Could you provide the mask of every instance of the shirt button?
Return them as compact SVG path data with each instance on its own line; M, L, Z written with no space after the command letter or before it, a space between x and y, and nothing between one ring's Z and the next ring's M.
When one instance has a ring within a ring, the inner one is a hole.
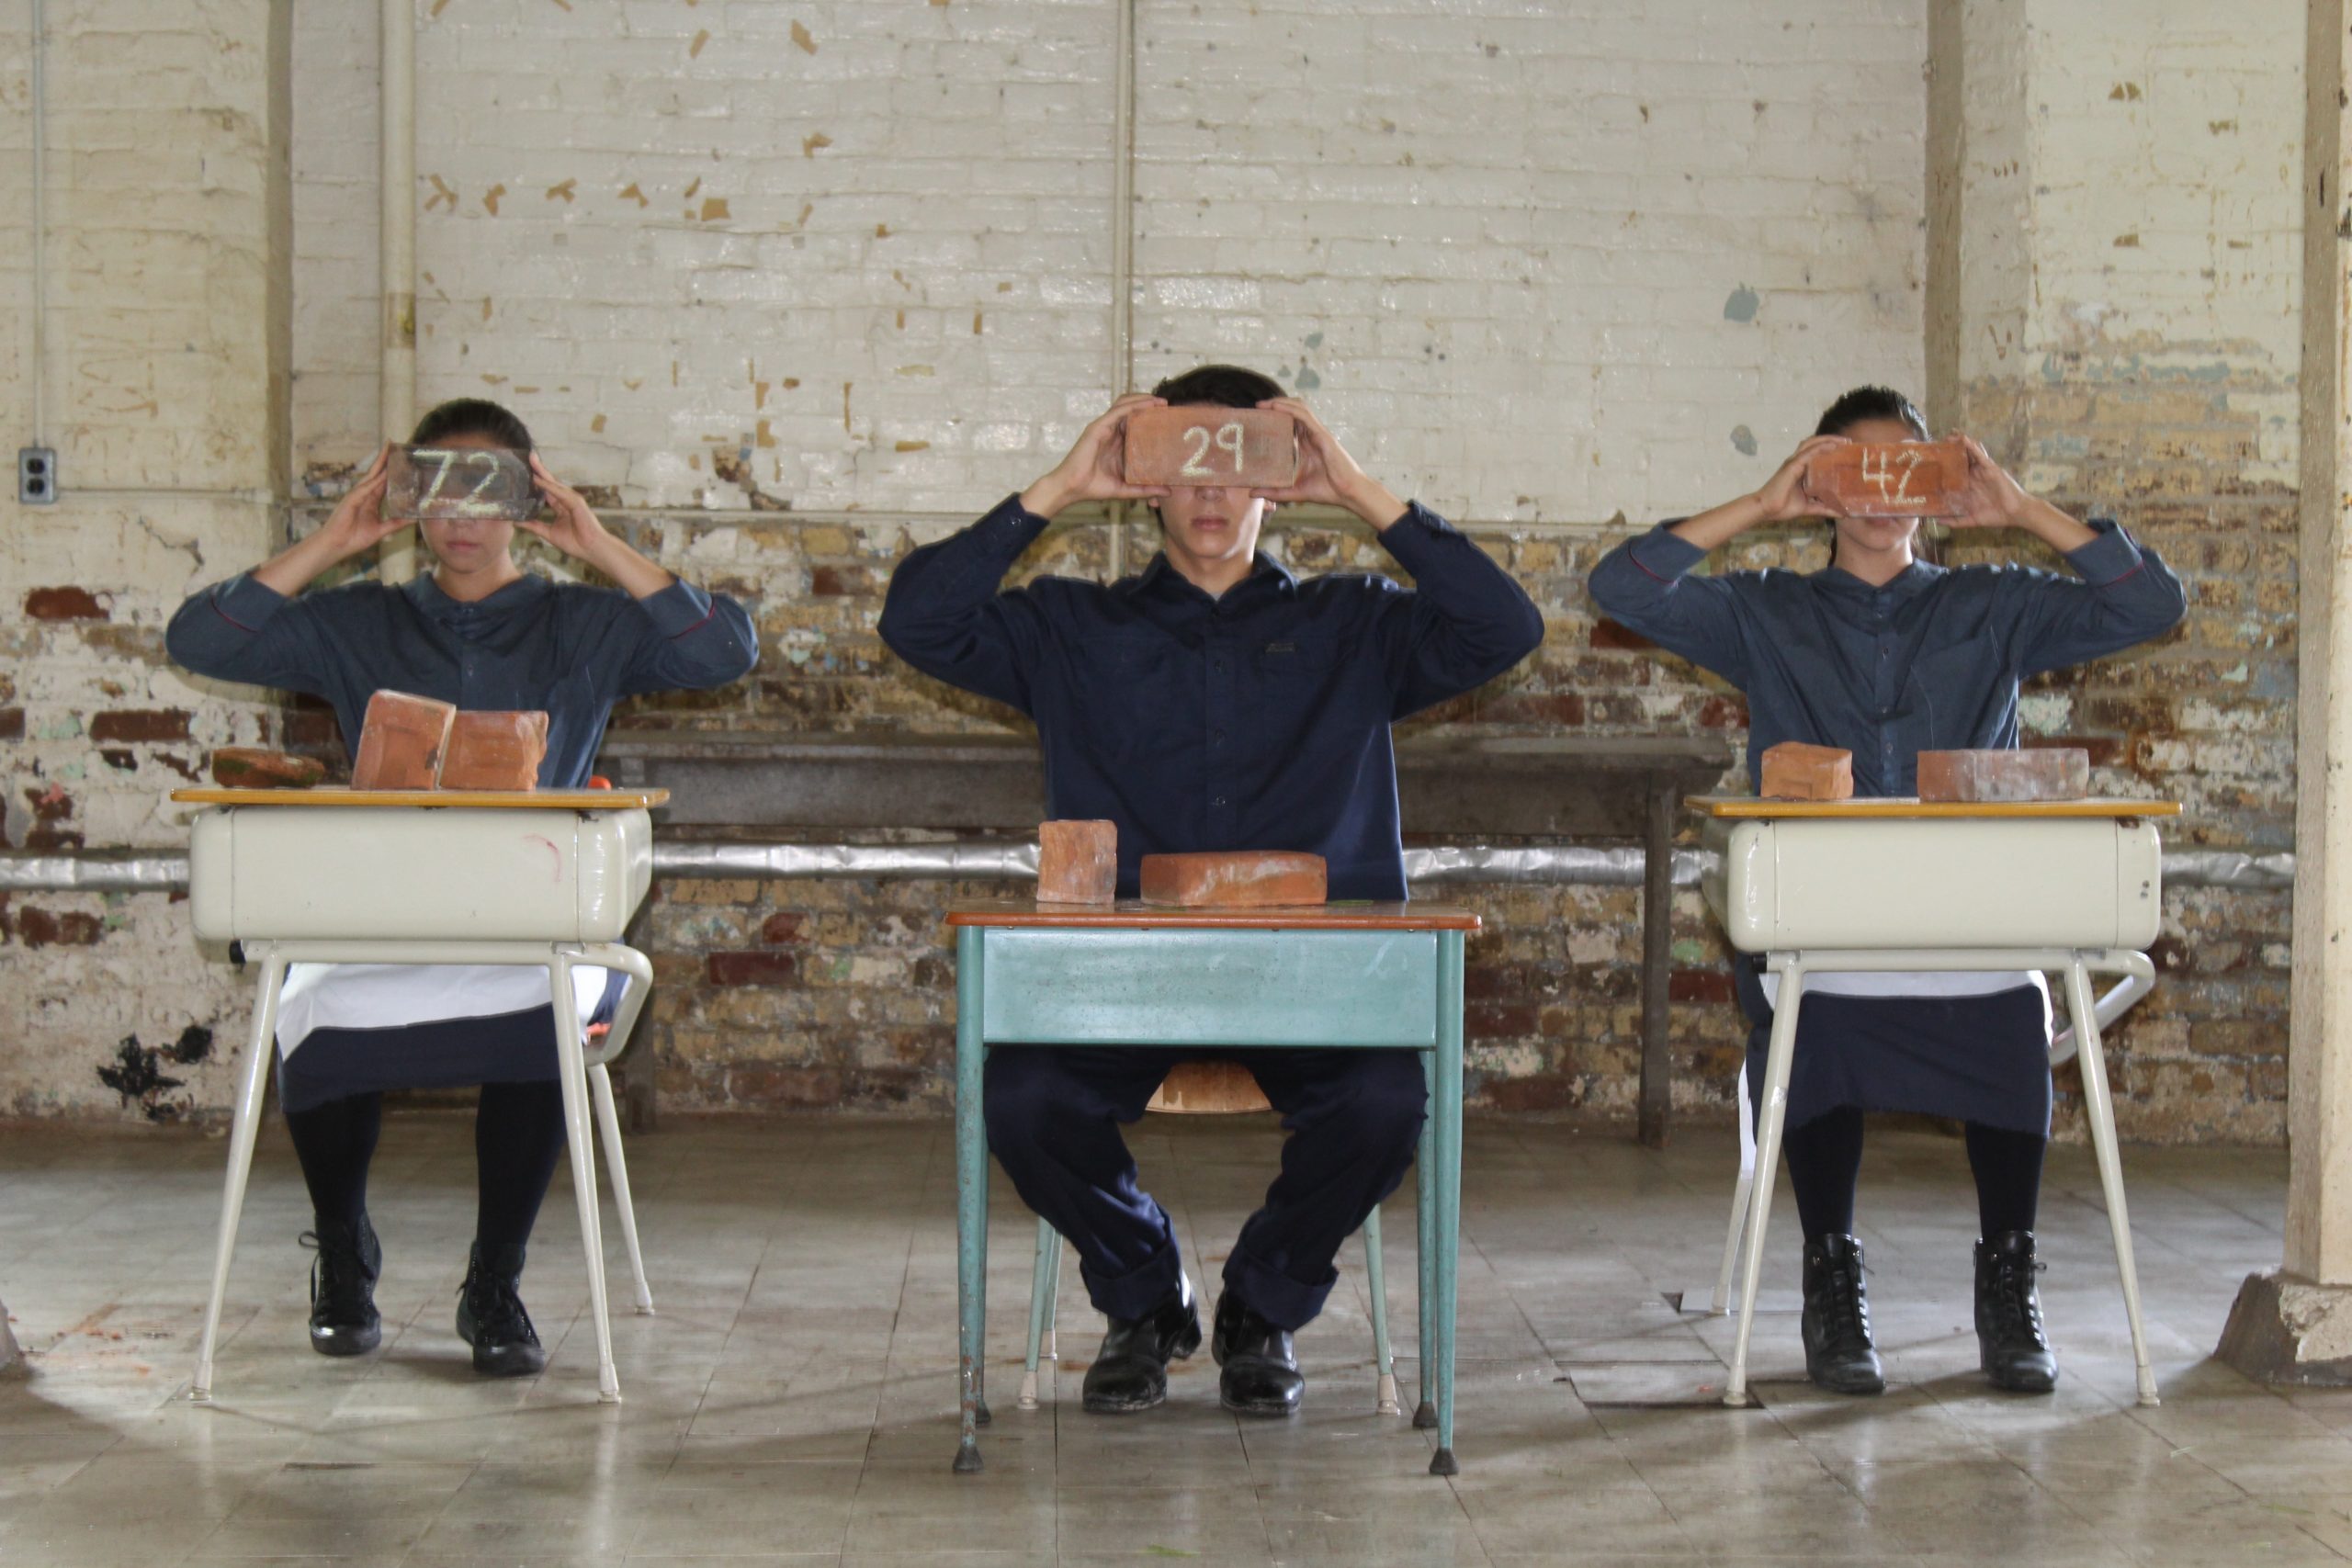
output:
M1214 807L1226 807L1227 803L1227 797L1219 795L1214 798L1212 803Z
M1222 729L1216 729L1211 732L1210 739L1212 745L1223 745L1227 737Z
M1227 663L1222 658L1213 662L1212 669L1214 673L1222 675L1227 670Z

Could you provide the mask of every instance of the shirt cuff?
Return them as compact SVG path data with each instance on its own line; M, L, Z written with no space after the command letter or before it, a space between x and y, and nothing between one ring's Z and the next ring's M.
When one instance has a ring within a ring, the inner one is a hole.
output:
M246 632L258 632L288 602L287 597L246 573L226 581L213 590L211 597L213 606L223 618Z
M2132 575L2143 564L2143 555L2135 541L2112 519L2092 518L2086 524L2098 536L2093 541L2067 554L2066 558L2079 576L2093 587L2103 587Z
M975 524L975 530L985 539L1004 548L1009 560L1024 551L1049 525L1048 520L1030 512L1022 505L1019 492L1015 491Z
M681 579L660 592L637 601L663 637L674 639L709 621L713 615L713 603L709 592Z
M1441 540L1458 536L1458 531L1444 518L1418 501L1408 502L1406 512L1378 535L1381 544L1408 571L1418 577L1420 573L1416 561L1425 561Z
M1671 524L1661 524L1631 543L1627 553L1640 570L1660 581L1672 582L1686 574L1706 557L1706 551L1669 530Z

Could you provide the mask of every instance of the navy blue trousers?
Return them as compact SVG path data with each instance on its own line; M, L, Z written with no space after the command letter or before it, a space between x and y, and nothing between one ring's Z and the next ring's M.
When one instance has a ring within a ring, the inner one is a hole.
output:
M1119 1126L1137 1121L1167 1071L1181 1062L1212 1056L1238 1061L1249 1067L1288 1134L1266 1202L1246 1222L1224 1268L1225 1286L1276 1326L1296 1330L1318 1314L1338 1278L1334 1261L1341 1246L1398 1186L1413 1161L1426 1111L1426 1089L1419 1054L1396 1050L1083 1048L1004 1046L991 1049L985 1064L984 1112L989 1146L1025 1202L1075 1247L1091 1301L1108 1316L1138 1318L1175 1290L1182 1272L1181 1254L1166 1213L1143 1188Z

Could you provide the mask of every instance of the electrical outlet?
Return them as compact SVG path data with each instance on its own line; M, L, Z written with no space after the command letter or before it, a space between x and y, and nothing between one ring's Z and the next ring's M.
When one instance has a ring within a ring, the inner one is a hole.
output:
M44 447L25 447L18 451L18 497L20 504L53 504L58 500L57 461L54 449Z

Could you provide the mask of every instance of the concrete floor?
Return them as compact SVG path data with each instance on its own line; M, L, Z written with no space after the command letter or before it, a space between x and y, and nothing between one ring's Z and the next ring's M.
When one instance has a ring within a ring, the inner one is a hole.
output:
M0 1379L0 1565L351 1562L377 1565L718 1564L1478 1563L1825 1561L2083 1564L2341 1562L2352 1556L2352 1394L2273 1394L2205 1360L2241 1276L2277 1264L2284 1162L2274 1153L2134 1149L2126 1157L2164 1406L2139 1410L2096 1179L2086 1151L2057 1150L2044 1207L2045 1301L2065 1371L2053 1398L1998 1397L1977 1377L1968 1296L1973 1216L1958 1144L1915 1131L1873 1143L1862 1202L1879 1337L1896 1386L1876 1402L1821 1396L1800 1381L1792 1219L1781 1214L1757 1339L1763 1408L1732 1413L1714 1404L1730 1325L1676 1312L1668 1295L1712 1280L1733 1175L1728 1136L1690 1134L1665 1156L1549 1126L1475 1123L1466 1171L1459 1478L1427 1476L1430 1435L1375 1414L1361 1269L1351 1247L1331 1311L1302 1336L1308 1410L1295 1423L1241 1423L1219 1411L1206 1354L1178 1367L1168 1407L1125 1420L1080 1415L1074 1389L1099 1329L1065 1267L1066 1371L1039 1411L1014 1408L1032 1222L1000 1183L991 1247L993 1426L983 1476L954 1476L954 1273L950 1144L944 1125L862 1122L674 1122L631 1149L660 1315L616 1319L625 1404L600 1406L567 1179L551 1195L525 1293L555 1355L539 1381L476 1381L450 1324L472 1213L469 1122L418 1113L387 1127L372 1206L386 1248L384 1350L354 1363L320 1359L304 1344L307 1204L278 1128L264 1138L211 1407L185 1401L209 1261L223 1143L186 1133L12 1128L0 1150L0 1282L28 1365ZM1139 1135L1145 1168L1209 1280L1276 1147L1266 1121L1160 1119ZM1408 1192L1388 1208L1391 1292L1399 1349L1412 1348L1413 1213Z

